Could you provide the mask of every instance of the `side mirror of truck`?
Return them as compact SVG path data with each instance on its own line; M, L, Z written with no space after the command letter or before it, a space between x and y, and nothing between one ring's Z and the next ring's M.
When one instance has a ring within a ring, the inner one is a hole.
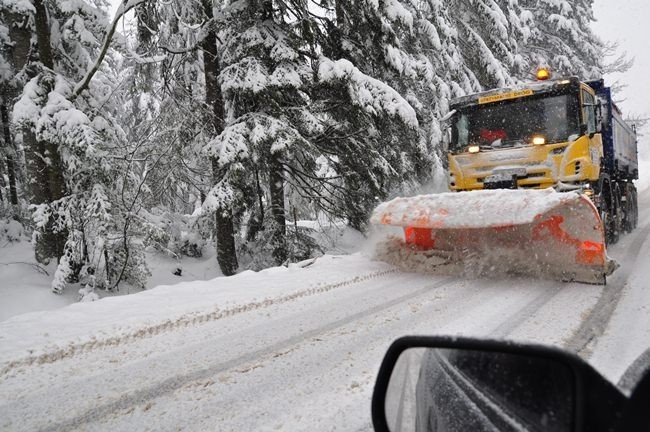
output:
M433 337L413 336L398 339L390 347L381 365L372 400L372 419L376 431L384 432L411 431L480 430L534 430L589 431L648 430L650 416L645 408L650 396L650 379L647 375L637 386L630 399L577 355L556 348L510 342L453 337Z
M605 127L604 123L603 112L603 105L602 103L598 103L595 108L596 120L596 131L597 133L601 133Z
M451 125L454 118L457 112L456 110L452 110L443 117L444 118L439 119L439 126L443 132L442 139L443 151L447 152L452 139L451 134Z
M451 141L451 129L447 126L443 131L443 141L442 143L444 152L448 152Z
M588 134L591 139L596 133L600 131L601 124L600 120L599 111L600 104L592 103L583 103L582 106L586 113L587 124L584 127L582 133L584 134Z

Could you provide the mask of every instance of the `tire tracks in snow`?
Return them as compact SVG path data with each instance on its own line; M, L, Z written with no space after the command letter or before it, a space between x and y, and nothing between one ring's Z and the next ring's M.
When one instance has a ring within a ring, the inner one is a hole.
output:
M650 234L650 224L646 223L643 228L638 231L630 247L626 252L621 266L603 289L601 294L595 306L583 321L581 325L565 343L564 348L574 352L584 358L589 358L597 340L605 331L617 307L629 278L634 270L640 250Z
M510 335L515 330L523 324L555 297L562 290L562 285L558 282L553 288L545 289L522 308L509 317L506 321L502 322L496 329L491 332L489 336L495 339L503 339Z
M162 333L219 320L240 314L286 303L310 296L326 293L333 290L369 281L400 272L398 268L392 268L374 272L344 280L339 282L315 286L289 294L248 303L223 310L218 307L208 312L196 314L186 314L174 319L169 319L159 323L145 326L132 330L120 335L101 339L94 336L89 340L81 342L74 342L64 347L57 347L38 354L31 354L27 356L6 362L0 371L0 377L6 375L16 368L55 362L64 359L71 358L78 354L109 347L113 348L123 344L158 335Z
M208 367L190 373L174 376L146 388L137 390L127 394L122 394L119 398L100 406L90 409L79 415L61 422L49 425L39 430L47 431L72 430L89 423L101 420L116 412L123 411L173 392L184 387L191 382L200 381L243 365L268 357L272 357L279 352L284 352L292 347L323 334L328 333L348 325L356 321L375 315L400 304L442 288L460 280L458 277L447 277L434 283L428 284L421 288L370 308L345 317L330 323L283 340L271 345L226 361L219 362ZM391 273L399 271L388 270L381 273Z

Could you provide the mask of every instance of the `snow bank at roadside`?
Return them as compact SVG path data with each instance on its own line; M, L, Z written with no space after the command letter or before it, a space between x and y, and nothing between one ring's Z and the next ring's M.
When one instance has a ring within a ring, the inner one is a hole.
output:
M324 256L318 259L284 267L272 268L256 273L248 271L228 278L218 278L207 281L186 282L171 286L162 286L130 296L112 297L89 303L77 303L54 311L23 314L0 323L0 361L5 362L13 359L53 352L64 357L67 347L99 343L106 338L108 345L121 338L131 338L157 332L162 329L215 319L254 309L259 305L265 305L316 293L394 271L390 265L377 262L370 263L358 254L350 256Z
M57 309L78 302L80 284L75 284L68 286L60 296L51 292L51 284L56 266L55 260L47 266L41 265L35 261L32 244L24 238L20 241L6 244L0 248L0 295L0 322L24 313ZM221 275L217 265L213 246L206 246L202 258L184 257L180 260L155 252L147 253L147 262L152 274L147 283L148 289L161 285L169 285L197 280L203 281L215 278ZM122 296L141 292L141 289L121 285L121 290L115 293L95 291L101 297ZM181 275L173 274L181 268Z
M43 311L56 309L78 302L80 285L75 283L67 287L60 296L51 292L51 284L56 265L43 266L35 261L33 248L21 225L14 221L0 221L0 289L0 322L17 315L35 311ZM172 285L185 282L210 280L222 276L215 255L215 250L213 244L208 244L203 247L201 257L173 257L154 250L147 251L147 264L151 274L147 281L146 290L162 285ZM299 226L309 229L309 234L321 247L324 253L334 255L357 253L365 242L363 234L349 227L342 221L333 222L325 219L298 221ZM143 290L121 283L119 292L94 291L101 298L135 294Z
M63 307L76 301L77 294L71 290L66 291L63 295L56 295L51 292L50 284L57 265L54 261L47 266L42 266L35 261L33 248L29 242L24 240L18 242L5 244L0 250L0 310L0 322L12 316L36 310L49 310Z

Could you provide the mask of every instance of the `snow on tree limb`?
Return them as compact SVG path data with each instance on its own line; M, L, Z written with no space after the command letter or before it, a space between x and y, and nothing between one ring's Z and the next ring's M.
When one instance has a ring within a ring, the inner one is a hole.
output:
M2 6L13 12L19 13L23 13L27 12L34 13L35 9L32 3L28 0L3 0L4 5Z
M301 142L306 143L298 131L289 124L279 119L260 113L256 113L243 116L233 123L226 127L222 133L207 144L204 149L205 153L217 159L221 167L250 158L256 159L263 152L259 148L268 145L268 153L275 154L289 149L294 142Z
M372 115L378 115L382 113L400 118L403 122L411 127L415 128L419 126L415 110L397 91L385 83L364 74L349 61L345 59L334 61L321 56L318 74L319 78L324 82L342 81L347 85L348 93L353 104L361 107Z
M75 86L72 97L74 99L83 91L88 87L94 75L99 69L110 46L112 39L117 27L119 21L128 11L150 0L123 0L121 5L117 9L115 16L109 27L108 32L104 39L100 53L93 65L87 72L83 79Z

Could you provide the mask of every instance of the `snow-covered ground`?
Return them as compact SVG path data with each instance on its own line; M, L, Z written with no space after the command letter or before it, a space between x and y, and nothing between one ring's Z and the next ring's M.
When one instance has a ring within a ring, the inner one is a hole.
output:
M76 304L53 311L24 314L0 323L0 430L288 430L371 430L369 404L377 368L389 343L404 334L462 334L532 341L567 347L588 358L611 380L617 381L650 344L650 308L646 283L649 272L650 190L642 194L641 226L609 251L622 265L606 287L519 279L467 279L402 273L387 264L373 261L363 255L328 256L283 268L155 288L138 294Z
M8 243L0 248L0 303L0 322L11 317L29 312L54 310L79 301L78 285L69 286L60 296L51 292L51 283L56 267L54 261L47 266L38 265L34 257L34 251L27 238L20 242ZM212 279L221 275L214 256L214 248L205 246L203 258L191 258L185 257L180 261L158 253L150 252L147 256L152 276L147 280L147 289L162 285L170 285L185 281L204 280ZM97 294L101 297L109 297L127 295L143 291L123 284L119 292L111 293L98 290ZM175 275L174 271L180 267L182 271L180 276Z
M27 236L16 236L23 241L9 241L2 233L2 226L0 225L0 288L0 322L14 316L30 312L57 309L79 301L79 285L72 285L66 288L61 296L51 292L51 284L56 268L54 262L47 266L38 265L34 257L34 252ZM183 257L179 259L154 251L147 251L147 261L151 274L145 288L149 289L163 285L171 285L191 281L206 281L221 276L216 259L214 246L209 244L203 247L203 256L199 258ZM312 229L316 240L329 254L347 254L358 251L365 241L362 234L342 224L322 221L299 221L299 226ZM118 292L95 291L101 297L109 297L127 295L141 292L142 290L122 283ZM177 269L181 269L180 275L175 274Z

